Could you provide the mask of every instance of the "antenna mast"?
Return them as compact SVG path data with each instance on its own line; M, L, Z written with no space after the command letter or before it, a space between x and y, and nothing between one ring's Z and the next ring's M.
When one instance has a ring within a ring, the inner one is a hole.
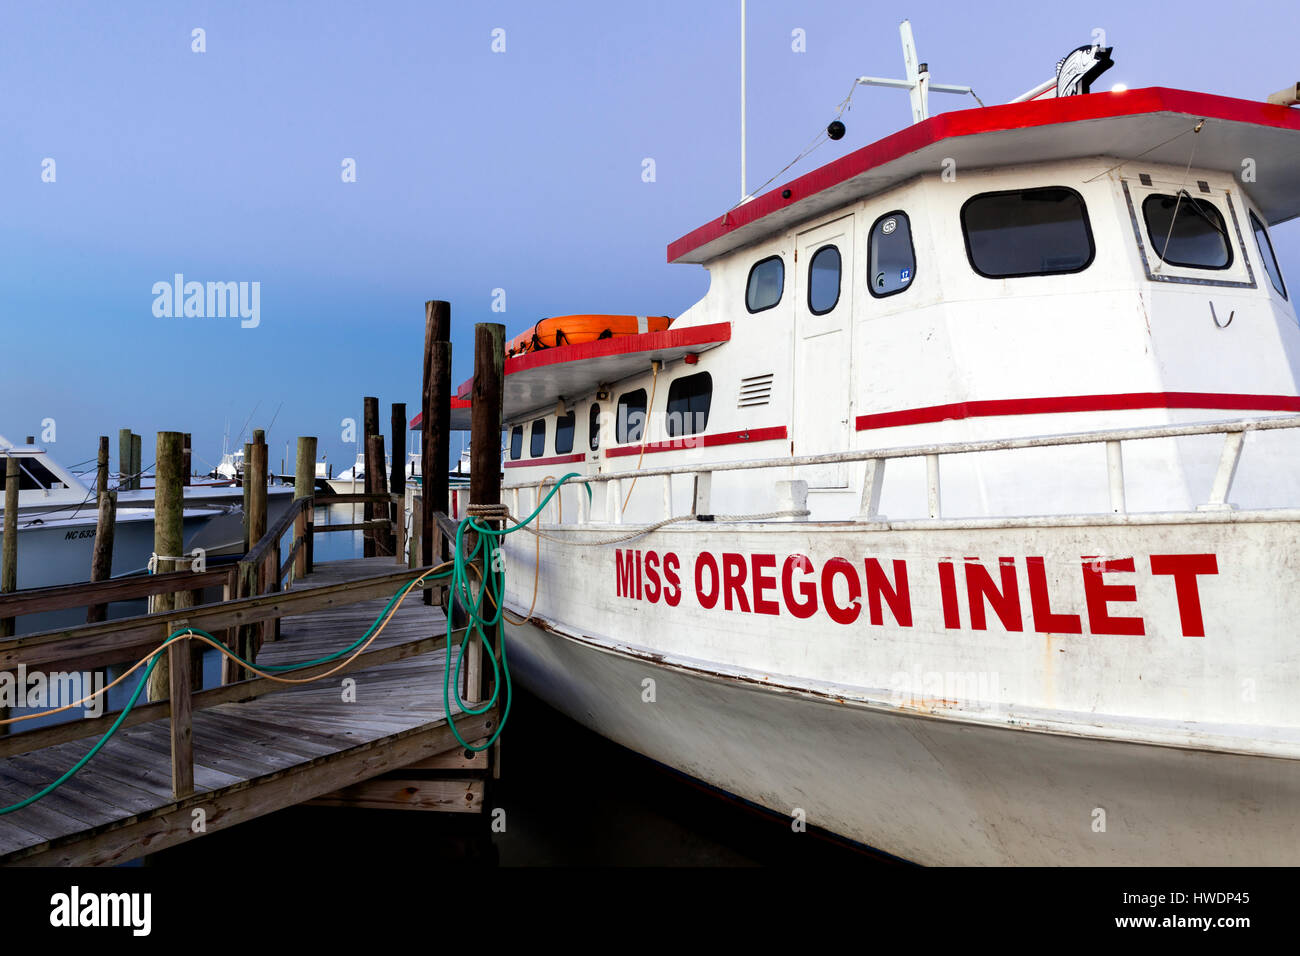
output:
M906 78L902 80L867 76L858 77L857 83L864 85L878 86L909 90L914 125L921 122L929 117L928 98L930 91L966 95L974 95L971 87L935 83L931 81L927 63L918 62L916 47L910 21L905 19L901 22L899 30L903 48Z
M741 203L749 198L747 187L746 152L746 0L740 0L741 15L740 20L740 145L741 171Z

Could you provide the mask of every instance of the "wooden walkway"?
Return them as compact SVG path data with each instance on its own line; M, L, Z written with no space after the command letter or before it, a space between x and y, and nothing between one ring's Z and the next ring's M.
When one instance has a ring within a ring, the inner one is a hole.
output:
M424 801L423 809L481 810L483 781L454 778L433 801L398 782L387 788L388 799L357 785L403 767L471 768L487 762L465 758L444 717L443 696L445 618L440 609L423 605L418 591L411 594L370 649L392 648L399 659L363 670L345 670L317 682L246 700L197 709L192 714L195 794L176 801L172 795L170 720L165 718L122 728L80 773L36 804L0 817L0 863L11 865L113 865L201 836L245 821L305 801L368 806L398 806L406 797ZM264 645L257 659L260 664L282 664L314 659L342 649L358 639L387 603L381 599L282 618L281 640ZM0 759L0 804L11 805L47 785L83 757L99 734ZM293 591L394 572L391 557L320 563ZM495 724L495 711L456 722L467 742L485 738ZM345 701L344 678L355 680L355 701ZM439 638L437 650L430 650L430 637Z

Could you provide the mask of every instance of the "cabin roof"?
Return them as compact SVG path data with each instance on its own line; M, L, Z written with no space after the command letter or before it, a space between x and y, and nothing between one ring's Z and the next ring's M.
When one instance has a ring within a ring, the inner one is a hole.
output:
M451 409L450 414L450 429L454 431L468 431L471 427L471 404L469 400L453 396L450 400ZM408 427L412 429L416 429L422 426L423 413L420 412L410 419Z
M1098 93L1009 104L944 113L908 127L775 188L731 210L671 243L666 251L669 263L705 263L794 225L902 183L923 173L940 171L944 158L952 157L960 168L983 168L1097 156L1140 157L1139 163L1185 165L1190 158L1190 137L1180 135L1204 118L1208 123L1197 136L1196 167L1240 174L1244 157L1254 158L1261 175L1250 187L1251 196L1270 225L1300 216L1300 165L1293 160L1300 151L1300 110L1271 104L1180 90L1155 87L1115 93Z
M508 421L528 412L553 407L559 399L573 400L595 390L601 385L614 383L647 369L652 360L675 361L691 353L699 353L728 341L731 335L731 323L721 323L614 337L594 342L543 349L504 359L503 418ZM457 397L462 401L472 394L472 377L460 386Z

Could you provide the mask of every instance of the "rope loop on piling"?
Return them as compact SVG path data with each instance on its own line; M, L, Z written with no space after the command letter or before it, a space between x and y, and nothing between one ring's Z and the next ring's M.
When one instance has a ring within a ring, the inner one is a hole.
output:
M156 574L160 562L166 561L188 565L191 564L196 556L195 554L178 556L174 556L160 555L155 552L151 554L147 564L147 569L150 574Z

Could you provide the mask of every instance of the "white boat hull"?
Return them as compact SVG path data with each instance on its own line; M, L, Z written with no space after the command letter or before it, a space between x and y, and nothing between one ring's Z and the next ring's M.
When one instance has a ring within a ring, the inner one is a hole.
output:
M510 627L508 657L516 679L561 712L623 746L794 820L800 810L809 824L910 861L931 865L1295 865L1300 801L1300 766L1291 760L1190 750L1010 729L880 710L691 672L557 635L534 626ZM655 702L643 700L645 679L655 680Z
M1297 514L1234 514L1001 521L932 523L926 528L839 524L691 525L656 532L634 542L638 562L650 551L679 557L677 601L649 600L648 582L615 570L627 547L581 547L544 540L534 623L509 628L510 662L521 683L576 720L629 748L748 800L887 853L926 864L1296 864L1300 859L1300 665L1293 647L1300 597L1285 575L1297 563ZM902 625L882 601L880 623L871 623L870 597L849 592L847 571L872 556L903 561L910 581L910 623ZM971 628L972 599L963 585L974 564L1011 573L1022 619L1008 627L989 604L982 629ZM754 557L776 554L774 576L755 591L752 578L724 601L706 572L699 580L693 571L705 554L738 556L752 570ZM1203 636L1196 635L1186 577L1181 599L1171 575L1153 573L1151 556L1215 554L1218 571L1195 576ZM508 537L507 605L521 615L533 601L533 539L522 533ZM827 585L814 570L796 575L791 595L783 597L782 557L807 554L816 570L845 558ZM940 563L952 560L959 625L948 627ZM1052 620L1028 572L1026 556L1043 557ZM628 529L611 526L556 530L547 530L588 543ZM1090 579L1088 555L1106 555L1133 572L1113 565ZM790 607L816 591L816 612L799 618ZM827 615L827 597L833 598L839 621Z

